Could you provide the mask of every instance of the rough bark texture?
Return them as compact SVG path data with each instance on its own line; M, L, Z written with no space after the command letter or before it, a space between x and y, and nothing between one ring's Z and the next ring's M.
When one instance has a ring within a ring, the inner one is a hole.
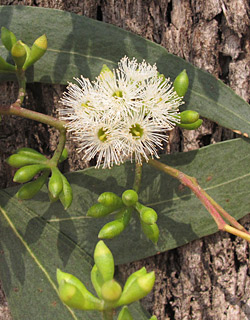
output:
M0 0L0 5L29 5L55 8L72 12L110 23L131 31L164 46L169 51L208 71L223 80L248 102L250 98L250 30L249 3L245 0L137 0L122 0L118 1L110 0L78 0L26 0L20 1ZM224 233L218 233L174 250L131 264L119 267L120 278L124 278L132 271L144 265L150 270L156 270L156 284L152 293L144 302L146 308L157 316L159 320L173 319L178 320L197 319L225 319L244 320L250 318L250 296L249 289L250 281L248 264L249 248L246 242ZM47 155L56 147L57 133L52 129L48 129L43 125L6 116L0 126L0 187L10 187L13 171L2 161L19 147L26 146L38 148ZM217 126L209 121L204 121L203 127L194 132L175 130L171 133L168 152L186 151L233 137L233 133ZM28 86L26 103L26 107L50 114L54 114L64 87L36 84ZM0 84L0 101L7 104L15 100L17 88L14 84ZM75 170L87 166L79 160L81 156L72 152L66 170ZM4 296L0 293L0 319L11 319L6 307ZM250 217L246 217L241 221L249 230L250 224ZM70 142L69 147L73 151L75 146Z

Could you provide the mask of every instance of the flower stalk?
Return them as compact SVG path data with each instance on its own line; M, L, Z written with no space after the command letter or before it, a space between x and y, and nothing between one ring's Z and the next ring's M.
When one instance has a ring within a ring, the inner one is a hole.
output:
M133 188L138 194L140 186L141 182L142 174L142 164L138 163L135 163L135 172L134 183Z
M21 102L18 98L15 103L14 103L9 106L0 106L0 114L3 115L14 115L18 116L46 124L54 127L59 130L63 130L65 126L66 122L58 119L51 116L47 115L31 110L26 109L21 107ZM22 93L19 93L19 96L22 95Z
M102 312L102 316L103 320L113 320L113 316L114 312L112 308L111 310L106 310Z
M177 169L173 168L158 161L153 159L149 159L148 163L155 168L164 172L177 179L184 185L191 189L196 196L202 203L206 208L213 218L217 225L219 230L228 232L248 241L250 244L250 233L231 216L218 204L202 189L195 178L187 175ZM232 226L228 225L223 219L221 215L225 218L230 222Z

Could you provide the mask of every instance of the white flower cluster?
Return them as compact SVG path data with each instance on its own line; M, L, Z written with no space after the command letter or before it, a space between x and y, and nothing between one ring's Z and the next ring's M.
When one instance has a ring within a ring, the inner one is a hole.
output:
M85 78L75 79L78 84L69 84L61 102L65 106L59 111L60 118L67 121L67 127L74 135L79 144L79 151L84 150L84 158L88 161L97 156L97 168L103 163L103 168L111 168L114 163L118 165L128 158L139 163L145 158L146 162L150 157L158 157L157 149L162 147L162 142L167 140L166 131L172 129L179 120L179 113L178 109L182 101L173 89L170 82L158 73L156 66L152 66L144 61L139 64L136 59L130 60L125 56L118 64L118 68L112 72L105 66L100 74L93 83Z

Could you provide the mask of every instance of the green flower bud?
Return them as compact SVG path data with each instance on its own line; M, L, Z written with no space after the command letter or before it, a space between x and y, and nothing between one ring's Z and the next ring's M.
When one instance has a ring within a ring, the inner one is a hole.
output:
M84 310L97 310L101 311L103 307L102 306L102 302L87 290L83 283L78 279L72 275L67 273L62 272L61 270L57 269L57 280L59 287L59 295L62 301L70 307L79 309Z
M1 29L1 40L3 44L8 51L12 51L11 50L13 46L17 41L16 37L13 32L9 31L7 28L3 27Z
M165 77L164 74L159 74L161 73L157 72L157 77L162 79L162 84L166 79Z
M0 72L5 73L12 73L16 72L15 66L6 62L0 55Z
M155 223L157 221L158 217L156 211L151 208L147 207L143 205L138 202L136 204L136 209L139 213L140 215L140 219L145 223L151 225Z
M157 320L157 317L153 315L149 320Z
M102 74L107 73L107 72L110 73L111 76L113 76L113 73L110 69L106 64L103 64L101 71L99 76L102 77Z
M178 96L183 97L186 93L188 89L189 83L188 75L187 74L185 68L176 78L173 84L174 88L174 89L178 95Z
M58 292L59 290L59 296L62 301L71 308L82 309L80 310L85 310L84 305L84 298L78 288L71 284L67 283L63 280L60 284L59 287Z
M87 216L90 216L94 218L98 218L106 216L114 211L113 208L104 206L104 205L100 203L97 203L90 207L87 213Z
M178 124L176 125L184 129L189 130L194 130L200 127L203 121L202 119L198 119L196 122L189 124Z
M37 39L36 40L32 46L30 52L29 59L26 60L24 66L23 64L23 69L25 70L41 58L45 53L47 49L47 39L45 34L43 35Z
M104 281L101 274L98 269L96 265L97 264L95 264L92 269L91 274L91 281L96 292L100 299L102 299L101 289L104 282Z
M104 225L100 231L98 235L98 238L101 239L111 239L118 235L123 231L125 227L123 222L119 220L114 220Z
M132 190L126 190L122 195L122 199L123 203L127 206L135 206L137 201L138 201L138 193L137 195L136 191Z
M99 241L96 246L94 253L94 260L98 270L100 273L104 281L105 282L113 279L114 275L114 261L113 256L111 252L108 247L107 247L103 241Z
M126 292L137 278L141 277L143 275L147 274L146 268L144 267L142 267L142 268L133 273L128 277L123 289L123 292Z
M54 196L53 198L53 196L49 190L48 191L48 195L51 203L57 202L59 200L59 196L55 198Z
M66 178L62 173L61 175L63 186L62 191L59 195L59 198L61 202L64 207L65 210L68 209L72 202L73 198L73 194L71 186Z
M29 46L24 43L22 44L24 45L26 52L26 58L25 62L30 58L30 54L31 50Z
M29 165L22 167L19 169L17 171L14 176L13 180L14 182L23 183L30 181L33 177L41 171L47 168L47 166L45 165L41 165L36 164L32 165Z
M56 167L54 167L51 169L52 173L51 177L49 181L48 188L53 198L58 198L63 189L63 183L61 174L58 168Z
M117 301L120 297L122 293L122 289L118 282L117 282L113 279L104 283L101 289L101 294L103 299L107 302L113 302Z
M121 209L116 215L116 219L122 221L122 222L124 225L125 228L128 224L131 218L132 210L134 210L130 207L128 207Z
M127 306L124 306L120 312L118 316L117 320L133 320L133 318Z
M159 237L159 229L156 223L151 225L144 223L141 219L141 223L142 229L147 238L151 240L154 244L157 244Z
M137 278L125 292L123 290L123 292L119 300L116 304L116 306L126 305L139 300L143 298L152 290L155 280L155 274L153 270L152 272L148 273Z
M46 157L37 151L31 148L24 147L22 148L21 148L17 150L17 154L24 155L31 158L40 160L40 162L44 162L48 160Z
M31 158L31 157L21 154L14 154L12 155L6 159L6 161L9 165L13 167L18 168L28 165L35 164L40 164L46 162L43 160L44 161L40 161L40 159Z
M131 208L124 208L118 212L116 216L116 220L110 222L104 225L100 231L98 235L98 238L103 239L111 239L117 236L125 229L128 224L130 220L131 214Z
M19 190L16 195L18 199L23 200L27 200L33 198L38 192L42 187L46 181L50 172L49 170L46 170L41 176L34 181L28 183L22 186Z
M112 208L115 210L118 209L123 206L123 203L121 198L114 193L112 192L105 192L101 194L98 199L98 202L105 206Z
M68 150L65 148L64 148L59 160L59 164L60 163L64 161L68 158Z
M25 47L22 41L20 40L13 45L11 50L11 54L16 65L18 69L21 69L23 66L26 59L26 55L27 55Z
M180 116L181 124L191 124L195 122L199 119L199 113L195 111L191 110L186 110L182 112L181 111Z

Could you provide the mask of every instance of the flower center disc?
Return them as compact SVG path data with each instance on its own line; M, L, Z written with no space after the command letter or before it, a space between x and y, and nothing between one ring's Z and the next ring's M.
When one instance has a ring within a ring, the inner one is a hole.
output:
M97 134L100 141L103 142L107 141L107 136L106 132L107 134L107 129L101 128L99 129Z
M129 132L133 137L138 139L142 137L143 133L144 130L143 130L139 124L135 124L131 126L129 130Z
M121 90L117 90L113 93L113 97L118 97L122 98L123 96L123 94Z

